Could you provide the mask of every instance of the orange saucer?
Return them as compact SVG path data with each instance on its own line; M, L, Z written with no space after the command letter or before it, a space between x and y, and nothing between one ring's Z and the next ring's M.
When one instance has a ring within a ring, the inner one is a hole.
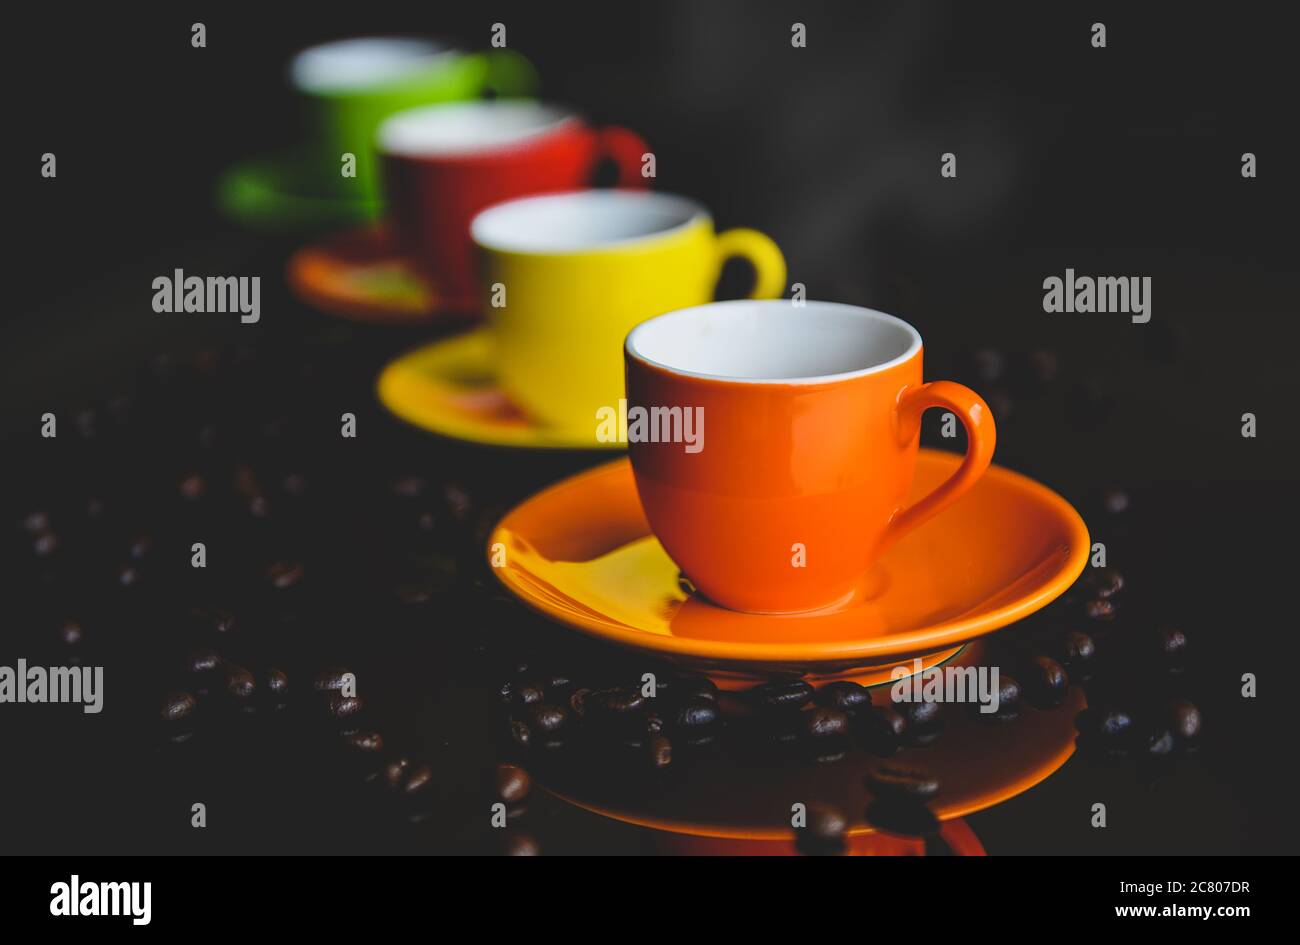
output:
M569 478L533 496L510 512L490 535L487 552L500 580L528 605L550 617L603 640L687 663L731 688L783 673L800 673L820 681L843 676L870 684L888 679L891 667L920 656L927 666L952 656L963 644L1037 612L1064 592L1084 569L1090 548L1087 528L1075 509L1050 489L1019 474L993 465L966 497L898 542L872 569L866 598L844 609L796 615L757 615L729 611L691 594L677 568L649 530L637 496L629 460L622 459ZM929 492L956 469L960 456L921 448L911 492L913 498Z
M418 324L442 319L469 320L476 317L475 313L456 310L447 306L430 280L411 266L399 251L389 231L381 226L353 230L299 250L288 261L286 278L295 295L307 304L324 312L357 321L398 324Z

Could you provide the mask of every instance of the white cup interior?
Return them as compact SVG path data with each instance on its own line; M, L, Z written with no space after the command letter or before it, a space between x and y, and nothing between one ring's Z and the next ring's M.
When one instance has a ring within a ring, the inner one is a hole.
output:
M429 40L407 37L362 37L335 41L308 48L295 55L290 64L290 80L295 87L306 93L324 93L363 89L399 80L432 65L452 52L452 48Z
M678 310L647 320L628 334L625 347L631 356L678 374L745 382L790 384L820 382L876 372L910 359L921 349L921 338L914 328L898 318L880 312L846 304L809 301L798 307L790 300L736 300Z
M670 194L622 190L588 190L519 199L499 204L482 212L471 223L471 236L477 244L487 249L520 253L570 253L617 247L681 230L699 220L708 220L708 214L703 206L686 198Z
M502 100L425 106L400 112L386 120L379 128L378 139L380 149L388 153L419 157L444 156L488 151L516 146L550 133L579 119L573 113L558 107L532 102Z

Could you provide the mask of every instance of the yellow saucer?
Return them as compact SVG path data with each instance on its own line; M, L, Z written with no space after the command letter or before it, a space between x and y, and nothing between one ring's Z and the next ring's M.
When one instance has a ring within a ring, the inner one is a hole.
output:
M377 394L384 407L403 420L418 427L443 436L481 444L527 448L621 450L625 443L598 441L594 417L589 433L548 427L531 420L514 405L496 383L491 339L486 328L482 328L440 340L405 354L383 368L377 382Z
M818 681L847 676L868 684L888 679L892 667L922 657L925 666L952 656L962 645L1036 612L1062 594L1082 572L1089 554L1089 532L1076 511L1056 493L1022 475L994 465L957 504L909 533L880 558L867 579L868 596L840 610L794 615L756 615L727 610L691 593L672 560L651 533L640 505L629 460L621 459L567 479L531 497L507 514L489 538L488 556L499 579L528 605L548 616L605 641L686 663L728 687L789 672L807 675ZM920 449L911 498L924 495L953 473L962 457L941 451Z

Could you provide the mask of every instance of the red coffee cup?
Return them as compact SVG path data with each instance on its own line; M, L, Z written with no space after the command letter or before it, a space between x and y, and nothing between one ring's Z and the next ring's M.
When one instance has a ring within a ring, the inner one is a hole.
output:
M377 133L383 175L394 232L410 261L432 279L436 291L448 309L471 310L480 307L481 299L468 224L478 212L495 203L534 194L589 186L600 159L609 158L617 166L619 187L642 188L649 184L641 169L648 146L639 135L619 127L592 128L576 114L561 107L526 100L497 100L428 106L401 112L384 122Z

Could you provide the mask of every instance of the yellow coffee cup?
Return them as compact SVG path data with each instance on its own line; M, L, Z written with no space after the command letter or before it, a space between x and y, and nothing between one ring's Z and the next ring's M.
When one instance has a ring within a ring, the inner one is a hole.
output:
M545 425L596 436L598 411L616 407L624 394L623 341L630 330L647 319L668 311L712 301L723 263L734 256L750 260L757 274L751 298L775 298L783 293L787 273L783 256L771 239L755 230L735 229L717 234L707 208L685 197L661 193L615 190L582 190L512 200L484 210L471 223L471 236L484 255L485 310L495 341L499 384L521 409Z

